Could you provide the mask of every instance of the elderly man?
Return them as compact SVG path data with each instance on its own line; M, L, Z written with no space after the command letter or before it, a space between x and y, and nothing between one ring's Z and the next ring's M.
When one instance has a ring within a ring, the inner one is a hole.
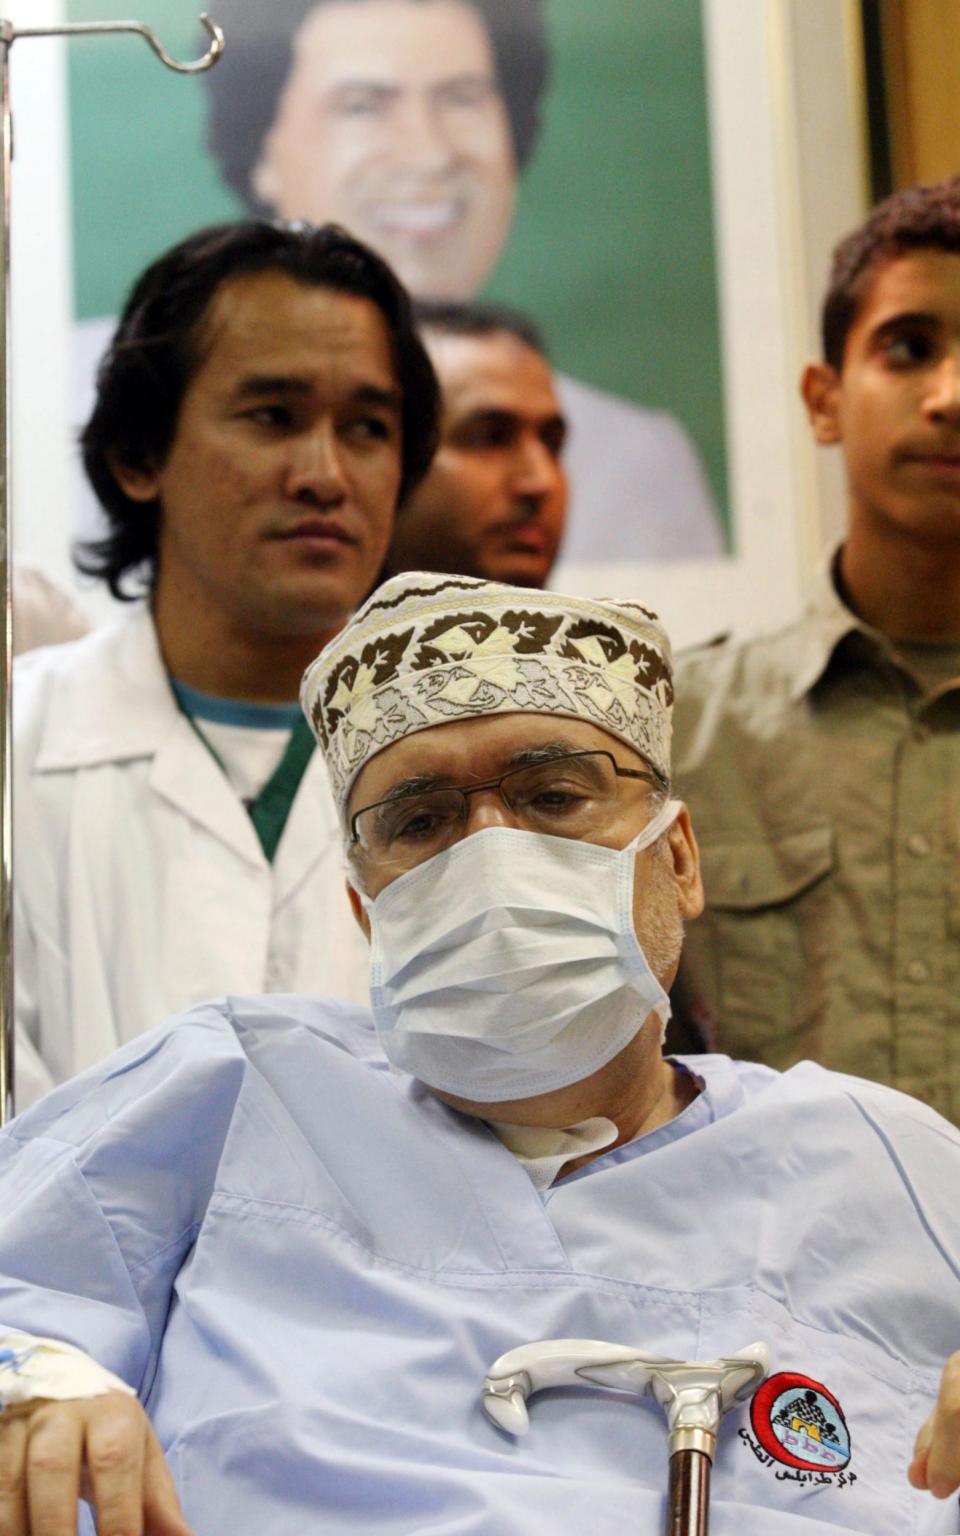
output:
M954 1199L960 1139L930 1111L888 1089L803 1066L785 1075L716 1057L664 1060L659 1047L684 921L701 906L697 849L685 807L669 798L670 656L658 619L638 604L581 601L468 579L415 573L384 583L306 674L302 699L326 755L344 826L354 910L371 939L372 1013L315 998L232 998L193 1010L52 1095L0 1137L0 1393L16 1411L0 1418L0 1527L12 1536L72 1534L81 1466L105 1536L146 1528L150 1533L438 1531L504 1536L662 1529L665 1445L660 1411L600 1392L562 1391L538 1399L528 1439L518 1443L483 1418L479 1393L489 1367L505 1350L552 1337L608 1340L677 1359L722 1356L760 1336L770 1346L772 1375L721 1434L715 1471L714 1536L820 1531L925 1536L959 1530L956 1507L921 1496L906 1481L915 1428L936 1397L937 1366L956 1338L960 1222ZM948 1382L910 1474L945 1494L958 1482L957 1394Z
M384 574L423 568L542 588L547 580L563 537L569 488L563 462L566 422L542 338L528 318L503 307L477 303L421 302L414 307L417 322L438 378L441 395L440 441L427 475L406 502L395 523Z
M340 230L250 222L200 232L161 256L137 281L99 374L97 403L83 434L84 465L109 519L109 535L84 553L82 564L120 596L145 596L127 618L71 646L34 653L18 663L15 693L16 956L19 1102L91 1064L165 1015L230 987L364 995L365 955L343 907L337 831L326 776L296 702L302 669L368 592L384 559L396 505L415 485L433 453L438 391L403 289L379 257Z
M512 223L519 180L536 146L550 61L543 0L270 0L222 0L218 18L230 40L222 61L202 80L210 102L208 141L226 180L254 212L317 220L337 220L385 255L413 294L425 298L472 299L494 268ZM568 561L690 559L721 553L722 538L706 477L689 436L677 419L568 377L559 378L560 393L572 426L568 465L574 495L564 558Z

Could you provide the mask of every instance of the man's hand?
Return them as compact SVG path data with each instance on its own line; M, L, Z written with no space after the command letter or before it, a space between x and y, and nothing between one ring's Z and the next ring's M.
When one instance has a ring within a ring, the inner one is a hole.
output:
M88 1498L96 1506L98 1536L190 1536L162 1451L139 1401L117 1391L98 1397L57 1402L46 1400L0 1415L0 1531L5 1536L76 1536L78 1498Z
M914 1488L928 1490L937 1498L947 1498L960 1487L960 1350L949 1357L944 1369L936 1407L919 1432L915 1443L914 1458L908 1470L908 1478Z

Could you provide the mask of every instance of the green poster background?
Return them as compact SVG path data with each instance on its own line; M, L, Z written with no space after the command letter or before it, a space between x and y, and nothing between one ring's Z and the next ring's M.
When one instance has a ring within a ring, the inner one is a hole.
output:
M544 328L555 364L574 376L677 416L697 441L724 516L728 518L722 387L702 24L699 0L547 0L552 66L541 135L522 182L518 211L503 254L486 293L530 311ZM74 229L75 311L78 318L116 314L136 272L168 245L200 225L244 213L205 152L203 82L165 71L139 39L108 38L73 40L68 47ZM140 0L135 13L153 26L173 56L193 58L202 48L197 18L201 0ZM67 0L69 21L124 19L132 13L128 0Z

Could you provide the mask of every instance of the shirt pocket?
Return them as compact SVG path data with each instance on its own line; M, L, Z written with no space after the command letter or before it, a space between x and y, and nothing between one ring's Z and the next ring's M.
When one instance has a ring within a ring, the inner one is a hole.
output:
M755 1292L742 1304L719 1296L705 1299L701 1353L705 1358L730 1348L720 1340L763 1339L771 1352L769 1374L745 1407L734 1406L721 1424L713 1484L718 1531L729 1529L721 1519L738 1511L770 1511L764 1532L856 1532L871 1536L914 1536L958 1531L955 1501L939 1502L910 1488L906 1475L915 1435L936 1399L936 1386L869 1340L816 1328L797 1320L775 1299Z
M805 1056L821 1055L822 998L834 951L831 918L835 856L833 827L822 823L784 831L766 838L707 841L701 851L707 910L704 936L711 952L714 995L706 999L716 1016L720 1047L734 1055L759 1058L782 1069ZM694 973L698 968L696 926L691 934Z

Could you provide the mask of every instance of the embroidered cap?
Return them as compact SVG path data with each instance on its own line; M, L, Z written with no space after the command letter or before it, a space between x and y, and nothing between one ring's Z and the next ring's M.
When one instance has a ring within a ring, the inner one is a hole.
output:
M343 812L355 776L370 758L396 741L429 727L480 715L530 712L583 719L625 741L668 779L673 688L670 642L656 615L637 602L573 597L452 575L408 571L383 583L307 669L301 688L301 704L325 755L335 795Z

